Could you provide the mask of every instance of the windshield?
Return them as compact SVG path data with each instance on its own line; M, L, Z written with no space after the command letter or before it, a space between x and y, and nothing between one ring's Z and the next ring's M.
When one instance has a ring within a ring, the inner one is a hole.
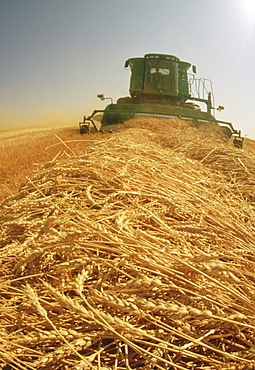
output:
M150 71L150 74L157 73L159 73L163 75L170 75L170 69L164 68L156 68L152 67Z
M146 85L146 86L150 88L171 89L175 89L175 76L174 71L170 68L172 68L172 63L168 61L164 60L148 60L147 63Z

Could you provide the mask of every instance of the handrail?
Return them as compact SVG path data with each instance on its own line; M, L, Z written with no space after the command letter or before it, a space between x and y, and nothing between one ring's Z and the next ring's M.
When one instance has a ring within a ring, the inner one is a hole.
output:
M198 101L204 102L208 99L208 95L211 94L211 106L212 108L215 104L215 100L214 95L212 82L210 79L202 78L196 79L194 75L190 74L191 78L189 80L189 84L191 96L194 100L199 99L203 99ZM195 92L192 90L192 86L194 86Z

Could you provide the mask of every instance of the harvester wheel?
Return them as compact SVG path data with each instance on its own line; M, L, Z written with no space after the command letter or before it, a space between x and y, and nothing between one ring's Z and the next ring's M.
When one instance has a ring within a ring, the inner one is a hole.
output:
M196 110L201 110L200 106L199 105L192 102L185 102L184 105L185 108Z
M81 125L80 128L80 133L81 135L85 134L89 132L89 128L88 125Z
M119 98L117 101L117 104L131 104L132 102L132 98L130 97L121 97L123 98Z
M224 137L228 140L231 138L232 134L232 132L230 128L225 126L221 126L221 130Z
M239 137L235 137L233 141L234 148L235 147L241 149L243 148L243 141L244 139Z

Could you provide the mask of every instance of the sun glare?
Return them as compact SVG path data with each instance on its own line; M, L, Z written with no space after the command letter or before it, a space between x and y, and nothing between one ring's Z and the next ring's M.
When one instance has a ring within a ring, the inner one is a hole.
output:
M247 20L247 21L254 22L255 22L255 0L241 0L240 4L243 11L244 15Z

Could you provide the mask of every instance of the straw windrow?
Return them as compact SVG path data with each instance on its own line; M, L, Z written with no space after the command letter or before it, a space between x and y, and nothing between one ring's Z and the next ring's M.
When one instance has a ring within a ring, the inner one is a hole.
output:
M2 369L152 369L226 369L254 370L255 342L255 310L254 207L255 161L253 155L226 144L217 131L199 130L182 121L138 121L129 121L125 130L94 142L84 152L65 161L57 160L46 166L32 178L23 183L18 194L8 198L2 203L0 212L1 224L0 252L2 275L0 283L1 301L0 328L1 332L0 365Z

